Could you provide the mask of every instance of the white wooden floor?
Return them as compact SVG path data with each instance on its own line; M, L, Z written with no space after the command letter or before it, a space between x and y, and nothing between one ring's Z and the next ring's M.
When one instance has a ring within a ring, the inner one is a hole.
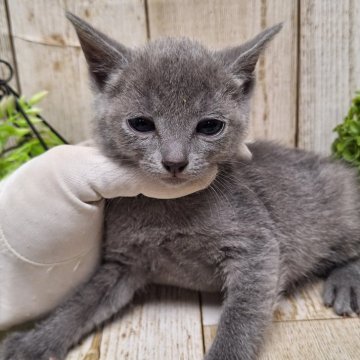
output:
M66 360L201 360L205 350L209 348L216 332L216 325L220 311L220 296L201 295L194 292L173 288L153 287L147 293L137 297L133 306L120 318L109 324L103 331L91 336L80 346L72 351ZM309 360L360 360L360 318L341 318L322 305L320 293L323 284L319 283L299 292L296 296L285 301L274 315L274 323L269 332L266 345L260 360Z

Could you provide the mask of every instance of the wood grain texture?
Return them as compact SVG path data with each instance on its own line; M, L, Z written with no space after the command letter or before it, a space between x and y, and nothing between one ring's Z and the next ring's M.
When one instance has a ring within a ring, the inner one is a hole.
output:
M210 348L213 342L216 335L217 330L217 326L215 325L205 325L203 329L204 343L205 351L207 352Z
M202 345L202 333L199 300L199 293L168 287L152 287L148 292L136 300L134 305L118 320L110 324L104 329L101 346L101 360L125 359L130 360L160 360L177 359L182 360L201 359L203 354Z
M335 136L332 130L336 125L342 121L347 112L355 90L360 88L360 2L356 0L328 1L305 0L300 3L300 16L301 20L299 61L300 65L299 102L299 146L306 149L314 150L326 154L330 153L330 146Z
M358 341L360 334L360 319L334 319L332 320L298 321L290 322L280 322L274 323L268 333L265 346L258 360L301 360L305 359L318 360L358 360L360 357L360 347ZM209 326L204 329L206 349L209 349L216 333L216 326Z
M333 312L332 308L328 308L323 305L322 297L323 281L318 282L313 284L309 284L292 295L282 300L274 313L273 321L280 321L311 320L335 319L340 318ZM204 326L209 325L216 325L220 317L221 309L221 296L218 294L210 294L204 293L202 296L202 316Z
M40 105L44 108L44 115L70 142L77 142L88 137L92 114L90 103L91 98L86 64L73 28L65 18L64 9L69 10L83 18L104 32L130 46L139 45L147 40L144 0L125 0L121 1L107 0L99 2L92 0L55 0L51 1L41 0L28 1L16 0L10 0L9 5L16 53L21 87L24 94L30 95L42 89L49 90L48 98Z
M98 350L99 348L98 343L97 341L100 335L98 334L94 334L96 335L91 335L86 338L82 343L70 352L66 358L66 360L98 360L99 358L99 354ZM97 347L94 347L94 343L95 345Z
M17 91L16 74L16 66L12 49L11 42L10 25L8 22L6 8L6 0L0 0L0 59L4 60L11 64L14 70L14 76L10 84ZM0 64L0 79L4 79L8 77L8 71L4 66Z
M306 287L298 291L293 295L283 300L274 314L274 321L283 321L306 320L338 319L340 317L336 315L332 309L325 307L322 300L323 282L318 282L316 283L307 285Z
M252 37L265 28L283 21L285 26L282 31L269 47L265 56L260 59L257 70L258 82L253 103L251 115L250 137L274 139L289 145L294 145L296 126L296 83L297 61L297 1L265 0L260 1L232 0L219 1L215 0L192 0L176 1L148 0L150 32L150 38L155 39L161 36L185 36L194 38L213 48L219 48L239 44Z
M330 330L334 331L341 326L341 320L347 320L336 315L331 308L327 308L323 305L322 296L323 283L322 281L309 285L300 290L292 296L283 300L274 314L274 328L278 333L270 342L270 354L274 346L280 346L288 347L297 342L300 335L295 332L299 331L301 332L310 327L310 332L322 331L323 325L317 325L319 320L319 324L328 324L322 321L340 320L340 322L331 323ZM221 311L221 297L217 294L202 294L202 310L203 328L205 348L208 349L216 333L216 325L219 319ZM316 335L325 342L330 341L329 334L325 331ZM294 333L294 338L286 344L280 345L274 344L278 341L282 343L286 340L281 337L289 337ZM351 323L351 326L358 324L360 333L360 320L354 315L355 322ZM303 323L310 320L309 325L300 326L293 325L294 322ZM275 355L270 357L264 357L264 359L278 359L274 356L281 350L276 350ZM338 347L341 345L341 339L336 339ZM343 359L354 359L356 358L346 357ZM282 325L289 322L288 327ZM288 359L285 357L279 357L279 359ZM326 359L326 357L319 357L319 359ZM288 358L293 360L293 356ZM302 357L294 357L296 359ZM350 347L350 352L353 351ZM313 359L314 357L308 357Z

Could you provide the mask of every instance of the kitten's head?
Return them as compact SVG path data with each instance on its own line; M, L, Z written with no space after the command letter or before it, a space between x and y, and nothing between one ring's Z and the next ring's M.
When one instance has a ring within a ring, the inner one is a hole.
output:
M210 51L195 41L169 38L154 41L139 49L130 49L109 38L72 14L67 15L75 27L89 67L95 96L96 124L95 137L105 153L109 156L120 161L126 160L136 165L144 176L152 176L168 184L176 185L216 172L219 164L233 161L236 158L249 158L251 155L244 142L248 126L249 100L254 83L254 72L257 60L266 45L281 28L279 24L262 32L252 40L240 46L218 51Z

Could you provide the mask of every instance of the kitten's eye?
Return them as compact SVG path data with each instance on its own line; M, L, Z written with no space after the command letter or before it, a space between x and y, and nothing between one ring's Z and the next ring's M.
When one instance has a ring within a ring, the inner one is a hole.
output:
M141 117L136 118L130 119L128 121L129 126L133 129L139 132L150 132L155 131L155 125L153 121L149 119Z
M211 136L211 135L215 135L221 132L225 125L226 124L222 121L215 119L206 119L202 120L198 123L196 128L196 132L201 134Z

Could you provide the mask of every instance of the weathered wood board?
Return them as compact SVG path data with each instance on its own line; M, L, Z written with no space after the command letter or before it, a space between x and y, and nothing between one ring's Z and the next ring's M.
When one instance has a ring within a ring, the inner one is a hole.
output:
M18 89L16 78L16 66L12 47L11 42L10 25L8 21L7 14L6 4L5 0L0 0L0 59L7 61L12 67L14 71L14 75L12 80L10 84L15 90L19 90ZM0 64L0 79L6 79L9 75L7 68Z
M275 322L269 332L268 337L259 360L301 360L305 359L318 360L358 360L360 357L360 347L358 341L360 334L360 319L334 319L330 320L295 321L291 322ZM206 349L210 348L211 344L216 333L216 326L207 326L204 330Z
M322 282L307 287L288 299L283 301L274 315L274 322L268 333L266 342L260 360L310 359L319 360L356 360L360 358L360 347L358 341L360 334L360 321L359 317L347 318L342 318L334 314L332 310L323 306L321 298ZM216 324L220 315L220 297L215 295L204 295L203 300L203 327L205 350L209 349L216 334Z
M130 360L161 359L201 359L203 353L202 342L201 318L198 293L167 287L153 287L150 291L136 301L133 307L123 317L106 327L102 336L100 360L126 359Z
M309 284L305 287L300 289L294 294L282 300L274 313L273 320L274 322L314 320L333 319L339 319L339 316L336 315L331 308L328 308L323 305L322 298L323 282L320 281L312 284ZM221 309L221 295L216 293L202 293L202 317L204 326L217 324L220 317Z
M330 154L330 146L335 136L332 129L342 121L348 110L352 98L356 89L360 90L360 2L355 0L327 1L305 0L300 2L300 19L299 86L299 102L298 106L299 116L298 143L300 147L326 154Z
M41 0L26 1L18 0L11 0L9 4L9 10L12 21L13 39L18 65L18 71L22 90L25 95L30 95L40 90L48 90L49 94L46 100L42 104L44 115L65 137L69 141L74 143L89 137L92 112L90 104L91 98L86 64L73 28L65 16L64 10L68 10L83 18L111 36L115 37L130 46L139 45L147 40L144 0L137 0L117 1L107 0L99 2L84 0L55 0L51 1Z
M221 296L217 294L203 294L201 303L197 293L169 287L152 287L149 292L141 295L122 317L107 325L103 331L88 339L70 354L67 360L111 360L115 359L142 360L165 360L170 359L201 360L203 355L203 345L208 351L216 334L217 325L221 310ZM268 333L266 342L260 360L306 359L323 360L328 359L355 360L360 357L360 347L357 340L360 335L360 318L343 318L335 315L332 310L324 307L321 300L322 282L308 286L292 297L284 301L274 315L274 322Z
M314 320L333 319L339 319L339 315L338 317L331 308L325 307L322 301L323 282L319 282L314 284L310 284L303 289L301 289L295 294L283 300L274 314L274 321Z
M152 286L142 293L136 296L134 302L120 315L108 323L103 330L99 330L95 335L91 335L77 347L71 351L66 360L166 360L170 359L189 360L203 359L203 343L200 301L199 293L171 287Z

